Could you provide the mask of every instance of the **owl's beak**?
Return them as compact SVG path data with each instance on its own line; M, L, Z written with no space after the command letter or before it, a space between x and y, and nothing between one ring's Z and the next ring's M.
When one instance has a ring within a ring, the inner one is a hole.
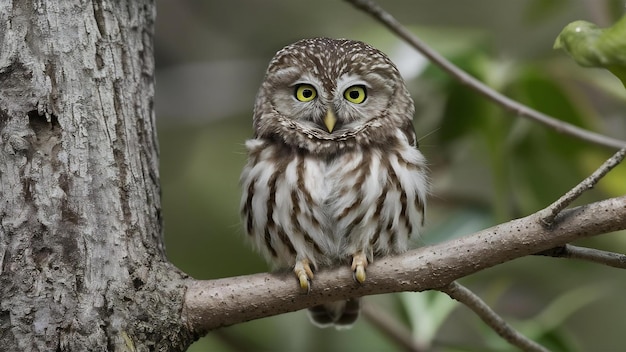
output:
M324 123L327 128L329 132L332 132L336 123L337 120L335 115L332 110L329 109L327 112L325 117L324 118Z

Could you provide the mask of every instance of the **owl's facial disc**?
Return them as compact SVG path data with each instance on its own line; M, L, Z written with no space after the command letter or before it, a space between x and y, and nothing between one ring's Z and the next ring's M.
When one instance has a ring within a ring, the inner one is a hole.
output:
M287 86L291 88L292 100L295 105L293 110L301 114L292 114L299 122L330 134L349 127L354 122L365 118L364 109L368 102L369 85L361 76L349 73L340 76L336 81L330 77L320 80L309 74L298 76L294 83L290 82Z
M287 67L274 72L269 76L273 82L272 87L276 87L272 94L268 94L276 111L282 116L294 122L303 131L313 131L323 139L353 131L367 121L378 117L385 108L391 94L391 88L388 84L389 79L375 72L338 72L334 70L326 71L319 67L311 71L302 72L291 67Z

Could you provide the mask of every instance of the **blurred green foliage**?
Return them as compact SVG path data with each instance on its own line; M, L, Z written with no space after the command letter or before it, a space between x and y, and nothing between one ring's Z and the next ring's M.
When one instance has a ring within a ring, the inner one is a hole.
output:
M429 161L433 185L424 237L415 240L415 246L432 244L470 233L513 218L525 216L548 205L598 167L613 152L571 138L505 112L432 66L426 66L421 74L406 78L417 107L415 122L421 148ZM519 32L514 42L503 46L503 34L482 28L478 19L471 28L429 22L419 10L428 8L423 1L390 4L382 1L381 5L396 13L418 36L469 73L508 96L562 120L621 139L626 139L625 93L617 79L601 70L585 71L549 44L564 25L579 18L568 18L570 1L511 1L512 5L525 10L488 13L490 19L501 16L490 28L508 27L501 22L515 19ZM244 108L226 116L206 116L201 119L184 116L158 116L164 217L168 256L180 269L201 280L267 271L266 263L246 243L238 213L239 201L238 176L245 162L244 141L252 136L251 117L254 95L242 93L235 101ZM521 332L556 351L618 350L622 347L625 303L621 294L626 288L623 271L575 261L529 256L492 268L461 280ZM211 332L191 347L189 351L397 351L398 347L363 318L349 331L322 330L312 326L303 312L297 312L249 322ZM388 294L366 298L366 303L376 305L405 325L419 343L438 351L504 351L513 350L469 311L438 292ZM310 14L317 21L324 17L328 26L304 31L301 24L292 34L274 30L257 58L262 62L254 76L256 87L273 53L296 36L331 35L365 40L394 57L403 45L380 26L363 16L351 21L339 13ZM626 168L620 165L575 204L626 194ZM577 244L619 252L626 252L625 233L602 235ZM545 30L539 34L545 44L518 56L511 56L517 46L533 46L523 40L540 26ZM174 54L160 50L157 36L157 51L172 66ZM475 7L498 6L494 1L476 1ZM614 1L597 1L594 6L610 9ZM159 12L159 21L167 21L172 11ZM359 13L347 6L339 10L356 17ZM229 17L225 13L205 14L208 18ZM280 9L285 12L299 8L292 3ZM222 88L236 82L209 82ZM185 3L192 9L214 6ZM339 6L322 0L319 6ZM464 18L459 14L452 9L451 18ZM260 50L261 44L256 41L251 50ZM159 5L171 10L165 0ZM415 12L399 11L408 7ZM437 9L431 12L443 18Z

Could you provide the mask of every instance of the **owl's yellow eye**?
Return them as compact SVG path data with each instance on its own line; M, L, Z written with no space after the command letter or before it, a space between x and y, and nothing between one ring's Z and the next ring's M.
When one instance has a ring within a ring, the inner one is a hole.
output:
M364 102L367 96L365 86L361 85L356 85L348 88L344 93L344 95L345 99L352 103L356 104L360 104Z
M315 89L312 85L308 84L300 84L296 86L295 95L296 99L302 102L308 102L314 99L315 99L317 94Z

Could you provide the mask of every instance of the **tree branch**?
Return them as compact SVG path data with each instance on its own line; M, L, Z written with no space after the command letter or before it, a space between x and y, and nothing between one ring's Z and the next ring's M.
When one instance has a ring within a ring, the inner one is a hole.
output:
M544 226L550 226L556 215L568 206L584 192L594 187L600 179L621 162L622 162L626 155L626 146L617 152L595 171L581 182L556 201L544 209L539 212L541 221Z
M626 269L626 255L612 252L589 248L575 246L573 245L567 244L562 246L561 246L537 253L537 255L547 256L561 258L566 258L583 260L595 263L609 266L622 269Z
M566 210L557 215L551 228L542 227L538 213L518 219L454 240L431 246L419 248L398 256L382 258L368 266L368 278L364 284L359 285L352 278L352 273L347 266L316 272L310 294L302 294L295 278L291 272L267 273L212 280L188 280L184 306L182 314L192 332L201 334L213 329L242 322L298 310L326 302L368 295L405 291L420 291L444 287L457 279L510 260L561 246L578 239L614 231L626 229L626 195Z
M463 304L475 313L493 330L499 335L511 344L525 351L533 351L548 352L546 348L527 338L515 330L502 318L497 314L481 299L471 291L457 282L452 282L451 284L439 290L445 293L451 298Z
M372 16L426 57L434 64L438 66L462 84L466 85L490 100L516 115L538 122L558 132L575 137L579 139L599 145L616 149L626 147L626 141L613 138L578 127L540 112L511 99L492 89L453 64L431 48L401 25L394 17L371 0L345 0Z

